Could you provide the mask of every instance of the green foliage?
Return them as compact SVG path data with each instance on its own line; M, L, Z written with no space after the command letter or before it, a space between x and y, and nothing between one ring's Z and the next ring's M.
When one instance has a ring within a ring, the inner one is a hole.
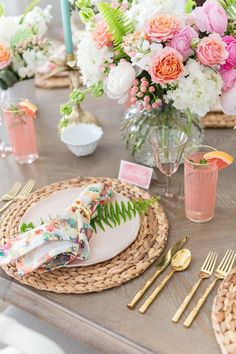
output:
M93 10L91 8L87 7L88 8L81 9L79 13L81 20L84 24L85 24L90 21L94 18L95 14Z
M3 3L0 3L0 17L4 16L5 14L5 7Z
M185 11L187 14L191 13L196 6L196 1L194 0L187 0L185 4Z
M66 103L68 104L64 104L60 106L60 113L64 116L69 116L72 112L72 107L70 103Z
M119 7L114 8L113 9L112 4L104 2L105 3L99 3L97 4L99 11L103 17L106 24L107 24L109 31L112 35L112 37L115 49L116 50L122 53L123 53L123 50L121 46L123 39L123 37L130 33L134 31L134 23L128 18L124 12L119 9Z
M235 18L236 14L236 0L220 0L220 2L222 6L225 10L230 18L233 19Z
M94 97L98 97L102 96L104 92L103 81L99 80L96 84L92 86L92 94Z
M105 232L105 225L106 225L112 228L120 224L122 220L125 222L128 220L130 220L138 214L145 213L150 207L152 205L159 199L157 198L152 198L148 199L133 200L129 201L126 205L122 200L120 204L116 201L113 203L105 204L104 207L98 204L97 210L97 214L94 219L90 223L95 232L97 232L97 225Z
M70 98L70 102L74 104L77 104L83 101L85 97L85 93L77 89L74 89L71 93L69 97Z
M11 39L10 43L10 47L13 49L19 46L22 42L31 40L32 38L33 40L34 35L31 29L27 28L28 29L24 28L17 31Z
M27 13L28 13L33 10L33 8L41 1L39 0L32 0L31 2L26 9L20 19L19 23L22 24Z
M7 69L0 70L0 88L4 90L8 89L8 88L13 86L18 80L18 77L15 72L10 69L12 68L5 68Z
M32 222L28 223L28 224L24 222L20 227L20 232L23 233L24 233L30 230L35 228L35 226Z

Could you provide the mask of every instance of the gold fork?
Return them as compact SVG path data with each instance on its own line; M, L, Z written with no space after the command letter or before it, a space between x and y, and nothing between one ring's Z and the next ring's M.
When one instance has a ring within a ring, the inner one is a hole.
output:
M211 252L209 252L204 262L198 275L199 276L199 280L194 284L191 290L186 297L173 317L172 320L175 323L177 323L185 310L187 307L193 296L197 290L201 283L203 279L210 278L213 273L215 266L217 258L217 253Z
M14 202L22 199L30 194L36 182L36 181L33 180L31 178L25 185L21 191L11 200L7 203L1 208L0 209L0 213L4 211L6 209Z
M15 182L11 189L4 195L0 198L0 202L3 201L9 201L15 197L19 191L22 185L23 184L19 182Z
M197 304L193 309L185 321L184 324L185 327L190 327L193 321L199 312L199 311L203 305L207 298L210 293L214 287L218 280L221 280L225 278L229 273L234 263L236 256L236 252L232 250L228 250L214 273L215 279L207 288L202 296L199 300Z

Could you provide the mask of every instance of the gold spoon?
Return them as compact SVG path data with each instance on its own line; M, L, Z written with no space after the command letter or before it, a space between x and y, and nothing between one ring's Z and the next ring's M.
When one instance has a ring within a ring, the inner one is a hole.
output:
M156 288L153 292L147 299L141 307L140 306L139 312L143 314L153 302L154 300L165 285L167 282L175 272L179 272L187 269L191 261L191 252L187 249L180 249L182 250L178 251L172 259L171 264L172 270L163 280Z

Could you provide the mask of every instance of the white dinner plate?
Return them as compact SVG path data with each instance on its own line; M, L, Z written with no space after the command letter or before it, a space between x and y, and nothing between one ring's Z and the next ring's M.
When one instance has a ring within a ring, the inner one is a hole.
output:
M115 227L112 229L104 224L105 232L100 229L98 225L96 234L95 232L90 240L90 249L91 251L88 259L84 261L75 261L67 267L84 266L91 265L111 259L120 253L130 245L136 238L139 230L140 224L139 216L137 215L131 219L125 222L122 220L120 225ZM25 222L26 223L32 222L36 226L40 225L40 221L42 218L45 222L51 217L64 214L66 209L79 195L83 188L75 188L71 189L67 189L55 192L49 196L36 203L29 208L24 215L20 223L20 225ZM114 193L112 201L116 200L119 202L124 201L125 204L129 199L120 194Z

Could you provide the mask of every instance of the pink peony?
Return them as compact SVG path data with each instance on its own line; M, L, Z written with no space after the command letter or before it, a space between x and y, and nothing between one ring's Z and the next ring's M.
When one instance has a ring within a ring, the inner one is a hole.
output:
M219 3L217 0L207 0L203 5L202 7L197 7L193 12L195 19L196 26L198 27L201 32L215 32L221 35L223 35L225 32L227 28L228 22L227 15L224 9Z
M180 21L174 16L173 16L161 14L151 18L146 24L145 31L145 33L148 39L157 42L165 42L171 39L174 35L175 34L179 32L180 28Z
M92 37L96 44L98 48L101 48L105 46L108 47L112 45L112 36L108 31L107 25L101 20L99 21L98 21L94 30L92 33Z
M236 98L235 100L236 94L236 81L234 85L230 90L229 90L221 95L221 104L223 112L227 115L236 115Z
M173 48L174 48L180 52L184 59L185 60L192 54L191 43L194 38L198 38L198 34L193 28L189 26L185 26L180 32L174 35L169 45Z
M197 47L197 57L200 63L208 66L212 66L225 64L226 60L227 59L229 54L228 53L226 49L226 43L222 41L222 40L219 34L215 33L214 34L210 34L208 37L204 37L200 42Z
M151 76L153 82L162 84L171 83L175 81L180 78L184 71L183 58L182 56L175 48L166 47L153 56L150 64L150 68L149 72Z
M223 90L226 91L227 91L233 87L236 82L236 70L234 69L226 70L221 68L220 72L222 79L224 83Z
M225 64L222 67L222 69L224 69L228 70L234 68L232 67L236 67L236 38L235 38L231 35L227 36L225 36L222 38L225 43L226 43L226 50L228 51L229 55L227 59Z

